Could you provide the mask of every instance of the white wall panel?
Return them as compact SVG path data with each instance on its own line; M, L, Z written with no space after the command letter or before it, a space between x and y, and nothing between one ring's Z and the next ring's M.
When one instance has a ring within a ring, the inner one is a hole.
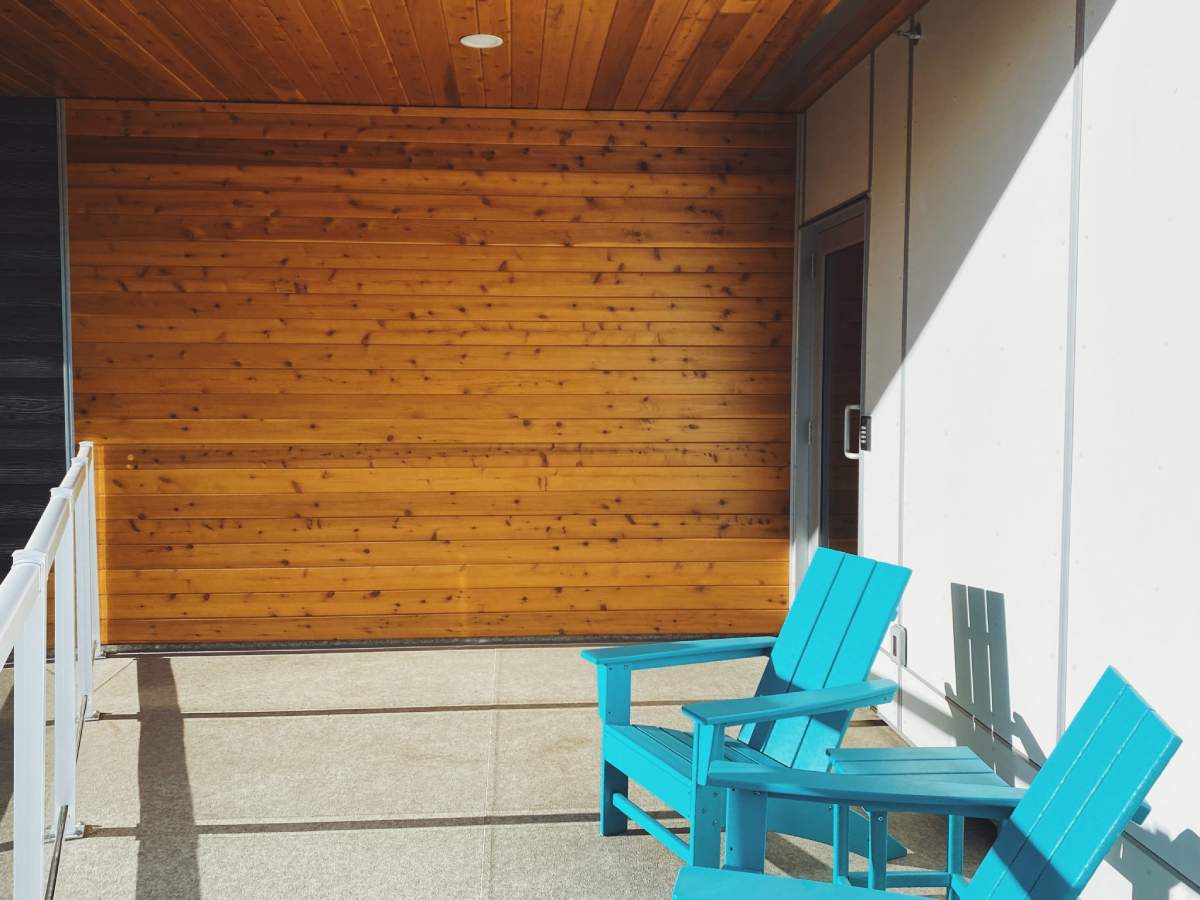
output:
M1068 87L1073 64L1074 0L1015 0L1001 4L933 3L921 15L925 36L917 50L915 63L903 527L904 562L915 570L905 601L910 669L930 684L943 688L1037 762L1055 738L1063 458L1067 257L1072 112ZM985 653L964 653L968 618L977 632L985 609L990 616ZM906 727L922 710L905 708Z
M1117 666L1158 709L1185 742L1150 798L1155 812L1138 837L1194 880L1200 881L1200 813L1200 703L1190 674L1200 641L1200 586L1196 563L1200 526L1199 424L1194 410L1200 382L1195 338L1200 334L1200 289L1197 285L1195 212L1200 205L1200 187L1195 174L1200 152L1200 77L1192 44L1200 29L1200 4L1153 0L1094 0L1088 4L1083 65L1078 314L1070 568L1067 706L1073 713L1108 663Z
M808 220L867 191L869 175L869 158L870 60L866 59L847 74L806 112L804 219Z

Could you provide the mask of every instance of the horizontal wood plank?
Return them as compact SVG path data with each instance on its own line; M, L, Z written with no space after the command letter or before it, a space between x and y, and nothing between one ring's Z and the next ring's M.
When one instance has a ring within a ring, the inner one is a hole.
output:
M288 318L355 320L402 319L411 322L451 322L458 323L532 321L541 322L692 322L715 323L738 322L789 322L791 300L776 298L626 298L595 296L551 298L531 297L485 298L471 295L431 298L388 295L336 295L228 293L114 292L79 294L73 311L82 316L112 316L173 319Z
M262 616L278 617L325 616L480 614L500 612L533 612L556 613L657 610L780 610L787 606L786 592L776 587L731 586L663 587L649 593L641 589L615 586L572 588L508 588L435 590L427 589L322 592L122 594L110 603L111 620L140 619L150 617L200 620Z
M169 318L75 315L75 333L79 341L144 343L193 342L199 344L281 344L433 346L469 347L474 346L598 347L609 346L701 347L718 346L753 347L778 347L790 344L790 327L784 322L554 322L518 321L475 323L412 322L400 319L315 319L293 318L257 319L237 318L173 319Z
M365 516L357 518L252 518L148 519L139 517L103 520L100 527L106 543L110 548L174 544L214 546L231 543L250 543L448 540L511 540L544 539L602 540L636 538L785 538L788 532L786 515L698 515L616 514L558 515Z
M101 516L122 519L167 519L229 516L247 518L356 518L384 514L400 517L502 515L515 514L559 514L564 508L582 515L605 514L633 515L646 514L757 514L788 515L788 494L781 491L583 491L518 494L510 492L408 492L401 489L388 493L349 493L326 495L287 494L283 495L111 495L102 499Z
M112 368L122 371L137 368L198 369L281 369L304 374L330 369L351 370L494 370L502 372L540 370L597 372L654 370L699 373L715 370L785 372L791 360L788 347L604 347L602 352L581 352L579 348L549 346L459 347L366 345L336 345L330 346L215 343L207 344L152 342L139 343L89 342L79 340L75 347L75 363L87 368Z
M197 420L126 418L78 418L76 431L80 439L117 443L161 443L166 444L296 442L341 444L357 439L370 444L404 443L491 442L499 443L560 442L625 443L636 441L671 443L736 441L752 434L757 440L772 442L787 441L790 428L788 420L777 418L722 419L528 419L414 420L405 418L340 420L314 419L243 419Z
M260 395L213 395L121 393L81 395L76 400L77 415L93 417L132 417L186 419L254 419L311 417L342 420L388 418L435 419L517 419L554 418L558 419L653 418L664 416L694 418L788 417L789 411L788 397L781 395L744 394L734 395L556 395L548 397L538 395L429 397L397 395L370 395L370 404L362 405L364 395L344 394L290 394L266 398Z
M604 586L609 585L655 588L659 586L722 585L775 586L786 582L786 559L779 553L775 561L667 562L529 563L495 564L480 563L377 566L363 565L292 567L271 566L238 568L214 567L113 569L104 572L108 593L219 592L302 590L373 590L385 585L404 585L411 588L508 587Z
M235 357L223 364L229 368L191 368L185 364L168 368L143 368L122 354L118 359L105 356L99 365L81 365L75 371L77 392L122 393L132 384L149 392L180 393L202 385L201 395L236 394L341 394L471 396L625 394L729 395L786 393L790 385L789 373L762 369L607 369L601 370L521 369L518 365L464 370L434 369L381 369L375 359L371 367L336 369L294 368L282 363L279 369L248 368ZM605 350L605 362L617 362L611 350ZM761 365L770 365L772 358L766 358ZM716 358L706 353L707 362Z
M150 470L186 468L258 468L262 469L432 467L589 467L729 465L740 466L783 466L789 463L789 446L784 442L726 443L716 442L672 445L638 443L630 444L529 444L517 445L456 443L439 445L297 444L170 446L104 445L98 450L106 470Z
M776 542L749 538L671 538L584 540L489 540L440 538L435 540L369 542L221 543L113 546L106 553L106 568L112 578L121 570L222 568L228 570L271 567L289 570L300 559L305 567L336 567L359 566L368 561L374 566L442 565L451 563L475 566L494 564L688 562L761 562L774 564L780 555Z
M713 634L771 634L778 631L785 613L775 610L681 610L644 610L597 613L567 613L561 612L376 616L317 616L216 619L134 619L107 621L102 640L115 644L147 644L334 641L349 642L385 640L488 638L515 636L536 637Z
M645 173L511 172L348 168L218 164L158 165L139 163L72 163L68 169L73 183L124 190L142 187L213 190L216 186L239 189L445 193L462 192L478 196L505 195L559 197L677 197L700 198L727 197L768 198L791 197L794 185L791 174L724 174L720 175Z
M789 480L786 467L703 466L524 468L514 467L352 468L267 470L261 469L188 469L119 471L108 474L98 488L107 494L200 494L354 493L408 491L460 492L509 490L523 492L629 489L642 490L774 490L785 488Z

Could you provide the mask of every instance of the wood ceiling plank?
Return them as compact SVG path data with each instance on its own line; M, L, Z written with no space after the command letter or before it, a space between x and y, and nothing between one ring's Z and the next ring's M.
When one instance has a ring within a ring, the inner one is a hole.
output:
M732 81L776 27L786 12L795 5L793 0L761 0L716 66L712 68L707 77L688 103L688 108L701 109L711 109Z
M666 101L676 81L687 65L690 57L699 45L711 22L721 8L721 0L690 0L680 17L639 103L639 108L647 110L659 110Z
M616 7L616 0L582 0L582 10L568 72L563 104L566 109L581 109L586 108L597 77L597 73L610 33Z
M511 50L512 70L512 103L514 107L529 109L537 106L540 82L546 10L546 0L511 0L512 44Z
M354 96L368 98L367 102L378 103L384 101L359 52L359 48L338 4L332 4L325 0L301 0L307 14L329 50L331 56L346 80Z
M294 90L294 99L309 102L327 102L333 98L314 75L307 62L307 57L294 46L283 26L264 0L243 0L237 7L237 11L248 31L255 35L266 53Z
M485 102L488 107L509 107L513 105L512 90L514 59L514 47L511 18L510 0L477 0L478 24L481 32L499 35L505 41L501 47L481 53L483 67Z
M200 97L219 98L226 95L192 61L188 52L176 45L169 35L157 28L149 18L118 0L106 0L102 6L98 0L93 0L114 25L170 71Z
M384 36L370 0L341 0L340 8L348 27L347 32L382 101L389 104L406 104L410 102L387 41Z
M147 15L151 17L159 31L171 38L177 45L212 61L212 67L221 74L215 76L208 67L204 70L210 81L219 85L221 80L233 83L237 86L225 92L230 98L245 97L276 99L276 93L267 79L239 53L230 46L224 35L209 22L211 15L196 17L195 8L178 3L167 4L161 0L150 0L146 5Z
M139 80L138 73L55 7L47 5L29 6L9 3L0 8L0 22L4 23L4 45L6 55L14 44L31 49L38 46L49 48L55 61L55 69L68 84L110 89L113 96L135 94Z
M460 37L480 32L475 0L442 0L446 39L453 64L461 100L464 106L480 107L485 105L485 97L482 55L483 51L466 47L461 44Z
M11 20L0 9L0 33L4 34L0 42L0 50L5 62L5 74L19 87L11 92L20 95L30 95L53 96L59 93L69 93L82 83L82 75L67 62L70 56L65 57L41 41L31 37L20 24Z
M729 13L722 11L712 19L699 45L691 55L663 105L663 109L686 110L691 104L707 78L717 67L749 20L750 14L742 12Z
M802 112L843 76L869 55L880 43L904 25L907 20L925 4L926 0L888 0L892 5L887 9L885 0L872 4L849 26L842 31L829 46L816 57L798 81L799 90L788 108Z
M633 59L645 36L645 31L654 24L651 19L656 0L618 0L587 105L593 108L612 109L624 85Z
M194 37L172 12L165 8L160 0L140 0L136 12L148 27L156 30L177 47L190 62L216 90L215 99L228 99L255 95L264 88L255 82L240 77L240 67L231 68L212 54L203 44Z
M408 9L432 92L437 105L450 106L459 106L461 98L459 86L456 79L454 61L450 51L442 8L441 0L408 0Z
M575 36L578 29L581 7L579 0L548 0L547 4L538 105L542 108L562 109L568 73L574 48Z
M5 72L19 84L24 86L20 93L25 95L40 96L55 96L68 91L64 77L58 74L57 69L54 65L47 65L48 59L45 54L36 55L31 51L5 40L0 46L3 51Z
M179 75L168 68L122 30L96 5L100 0L94 3L83 0L69 4L69 8L64 8L64 0L51 0L61 11L74 20L89 33L94 41L126 61L137 73L143 94L148 96L200 98L199 94L182 80Z
M303 58L326 96L333 102L352 102L355 96L313 23L298 0L262 0L288 37L295 53Z
M0 70L0 91L9 96L28 96L38 94L38 90L32 86L33 81L25 82L20 80L20 75L24 75L23 71L19 74L11 66L4 70Z
M435 100L421 55L406 3L389 0L372 0L371 6L392 60L410 103L421 106L433 105Z
M714 104L714 108L724 110L741 110L747 106L759 86L794 49L807 38L822 20L841 0L799 0L792 4L771 33L767 35L751 57L729 84L722 95Z
M192 10L188 17L189 29L194 34L203 28L208 45L221 47L231 58L233 66L254 71L266 86L264 97L296 101L302 98L294 83L276 64L256 34L249 29L238 13L239 0L186 0ZM220 2L224 7L213 5ZM185 0L175 0L181 4Z
M688 0L654 0L639 41L625 72L613 105L615 109L630 110L637 109L681 17Z

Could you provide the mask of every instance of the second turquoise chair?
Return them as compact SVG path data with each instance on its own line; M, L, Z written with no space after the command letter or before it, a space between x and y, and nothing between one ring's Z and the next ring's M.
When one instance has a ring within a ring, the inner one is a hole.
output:
M716 761L702 774L702 782L730 789L730 842L736 846L726 865L761 869L765 839L767 798L788 798L823 803L860 805L886 823L887 810L1003 819L998 837L971 880L953 874L945 886L949 894L965 900L1073 900L1078 897L1180 745L1181 741L1116 670L1107 669L1027 790L954 783L913 785L900 776L888 777L818 773ZM868 888L786 879L743 871L685 868L677 880L673 900L866 900L890 896L868 887L881 883L884 861L877 845L867 877ZM716 722L699 728L707 734L720 725Z

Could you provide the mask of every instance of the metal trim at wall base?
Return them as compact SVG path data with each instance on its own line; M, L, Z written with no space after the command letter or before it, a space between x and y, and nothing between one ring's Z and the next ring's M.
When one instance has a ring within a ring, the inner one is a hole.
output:
M266 653L296 653L412 650L562 647L588 647L600 644L630 644L713 639L715 635L690 633L664 634L658 635L623 635L512 637L390 639L347 641L291 641L124 644L105 644L104 649L106 657L130 657L160 655L184 656L189 655L232 655Z

